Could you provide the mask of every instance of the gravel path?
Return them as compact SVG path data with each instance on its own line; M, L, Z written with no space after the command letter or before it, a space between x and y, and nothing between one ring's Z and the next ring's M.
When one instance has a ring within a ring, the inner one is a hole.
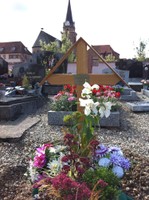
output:
M105 144L116 145L120 146L126 154L132 161L132 168L126 176L126 177L123 181L122 186L126 192L130 195L136 200L149 200L149 113L134 113L129 110L123 101L120 111L121 119L121 124L120 128L110 128L112 129L99 128L97 132L100 142ZM0 200L32 200L31 193L31 186L29 182L24 174L28 165L28 162L31 152L34 152L35 148L44 143L50 141L50 142L61 139L63 134L62 127L48 125L47 112L49 109L48 105L45 105L45 107L39 110L35 115L41 120L36 125L26 131L20 141L13 141L5 142L1 140L0 145Z

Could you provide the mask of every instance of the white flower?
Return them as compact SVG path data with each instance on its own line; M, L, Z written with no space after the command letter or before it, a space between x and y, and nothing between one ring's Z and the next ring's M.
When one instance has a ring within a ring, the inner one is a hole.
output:
M87 82L86 82L83 84L84 88L82 91L81 96L84 97L90 98L90 94L92 94L92 90L95 89L97 89L98 91L99 87L97 84L95 84L92 86Z
M98 163L99 165L100 166L105 167L109 167L110 163L110 159L106 158L101 158Z
M89 116L92 111L95 115L97 115L97 111L98 113L97 108L97 107L99 104L99 102L95 102L91 99L83 99L79 98L80 104L81 107L85 107L84 112L84 114L88 116L88 114Z
M101 118L105 116L107 119L110 115L111 107L112 107L112 103L110 102L105 102L107 103L102 103L104 104L100 107L99 111L100 115Z
M37 180L38 173L37 175L35 168L33 168L33 162L31 159L29 162L29 168L28 169L31 180L33 183L36 179Z
M124 171L122 167L118 166L114 166L112 170L115 175L119 178L122 178L124 175Z
M47 164L47 168L51 169L50 170L50 174L55 175L58 173L59 173L59 172L61 168L61 162L60 164L59 160L53 160L53 161Z
M50 153L56 153L56 149L54 147L50 147L49 149Z

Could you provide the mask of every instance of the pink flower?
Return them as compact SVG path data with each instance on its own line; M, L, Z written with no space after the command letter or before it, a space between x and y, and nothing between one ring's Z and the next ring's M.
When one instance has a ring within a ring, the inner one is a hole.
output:
M38 155L34 157L33 166L39 168L43 168L44 167L46 163L46 159L45 154L42 154Z
M68 100L69 102L74 101L77 99L73 96L69 97Z

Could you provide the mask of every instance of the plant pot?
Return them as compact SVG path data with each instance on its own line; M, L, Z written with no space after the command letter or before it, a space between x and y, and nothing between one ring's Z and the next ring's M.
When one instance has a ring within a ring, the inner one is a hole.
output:
M100 119L100 127L119 127L120 125L120 115L119 111L113 111L115 112L111 112L110 116L108 118L104 117Z
M64 124L63 119L65 115L69 115L72 114L72 111L48 111L48 124L51 125L65 125L65 122ZM101 119L100 120L100 126L103 127L119 127L120 125L120 115L119 111L115 111L117 112L111 112L110 116L108 118L104 117Z
M64 124L63 119L65 115L69 115L72 114L73 111L48 111L48 124L51 125L65 125L65 122Z

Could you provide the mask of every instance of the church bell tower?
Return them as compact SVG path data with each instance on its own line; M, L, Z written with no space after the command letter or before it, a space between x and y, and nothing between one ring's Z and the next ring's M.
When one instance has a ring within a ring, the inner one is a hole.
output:
M64 23L63 24L63 31L62 35L64 33L69 34L69 38L73 45L76 41L76 37L77 35L75 31L75 23L73 21L71 7L70 0L68 2L68 6L67 10L66 19Z

